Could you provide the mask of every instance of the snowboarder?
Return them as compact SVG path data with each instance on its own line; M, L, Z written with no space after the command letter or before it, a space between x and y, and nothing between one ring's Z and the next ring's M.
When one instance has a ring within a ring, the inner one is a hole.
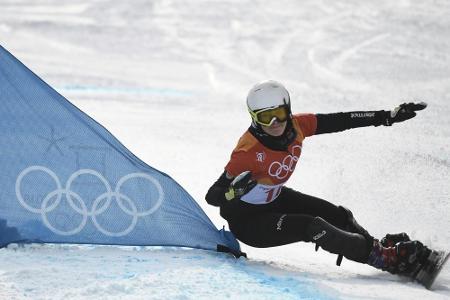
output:
M435 259L436 253L418 241L411 241L406 233L390 234L379 240L370 235L355 219L351 211L343 206L337 206L327 201L294 190L284 186L292 174L301 155L303 139L313 135L336 132L353 128L369 126L387 126L416 117L416 111L426 108L426 103L405 103L391 111L364 111L324 114L292 114L289 93L283 85L275 81L265 81L254 86L249 92L247 99L248 110L252 119L251 126L241 137L222 175L210 188L205 198L209 204L220 207L220 215L227 220L231 231L241 242L254 247L272 247L300 241L316 243L316 249L320 247L332 253L338 254L338 266L343 256L354 261L367 264L390 273L405 275L419 281L430 274L423 274L434 260L442 259L441 255Z

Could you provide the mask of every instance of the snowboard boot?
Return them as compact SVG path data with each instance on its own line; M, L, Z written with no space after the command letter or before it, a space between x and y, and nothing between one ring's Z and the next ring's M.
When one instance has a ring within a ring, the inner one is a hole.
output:
M367 263L368 264L378 269L389 272L395 274L396 269L398 264L397 251L396 247L384 247L381 242L375 239L373 242L373 246L368 258Z
M407 277L423 285L428 289L431 289L435 280L450 256L449 252L432 250L425 246L420 241L410 241L402 234L388 235L383 239L384 245L390 245L397 240L405 240L397 242L394 246L385 247L379 240L374 240L373 247L368 259L367 263L376 268L396 274Z
M415 279L420 270L423 268L432 251L418 241L401 241L392 246L385 247L380 241L374 240L373 248L369 255L367 263L376 268L386 271L393 274L397 274L409 277ZM402 237L401 235L397 235L397 237ZM386 245L389 245L385 239Z

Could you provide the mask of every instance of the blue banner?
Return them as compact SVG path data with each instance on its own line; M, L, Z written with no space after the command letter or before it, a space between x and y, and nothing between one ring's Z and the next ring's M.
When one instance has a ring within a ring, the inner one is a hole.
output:
M131 245L179 246L215 250L219 244L239 252L239 244L231 233L216 228L200 207L185 190L167 175L147 165L134 155L103 127L72 104L43 81L1 46L0 48L0 245L17 242L65 243Z

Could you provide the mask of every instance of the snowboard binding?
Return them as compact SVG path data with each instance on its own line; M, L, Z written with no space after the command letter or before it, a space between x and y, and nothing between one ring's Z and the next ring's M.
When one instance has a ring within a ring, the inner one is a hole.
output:
M426 287L427 289L431 289L434 282L449 257L449 252L432 250L418 241L411 241L409 237L406 233L399 233L397 234L388 234L380 241L375 240L373 248L369 256L368 264L388 272L402 276L405 276L414 280Z

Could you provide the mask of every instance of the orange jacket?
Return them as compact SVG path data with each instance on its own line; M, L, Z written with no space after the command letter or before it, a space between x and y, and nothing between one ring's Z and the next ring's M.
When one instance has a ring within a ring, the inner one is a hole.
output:
M252 177L259 184L240 199L243 201L254 204L264 204L273 201L281 191L281 187L285 184L292 174L301 155L303 140L307 137L315 134L317 126L317 119L315 114L297 114L293 116L292 123L297 133L297 137L288 147L287 151L277 151L269 149L261 143L247 130L239 140L237 145L233 151L230 160L224 169L234 177L245 171L252 171Z

